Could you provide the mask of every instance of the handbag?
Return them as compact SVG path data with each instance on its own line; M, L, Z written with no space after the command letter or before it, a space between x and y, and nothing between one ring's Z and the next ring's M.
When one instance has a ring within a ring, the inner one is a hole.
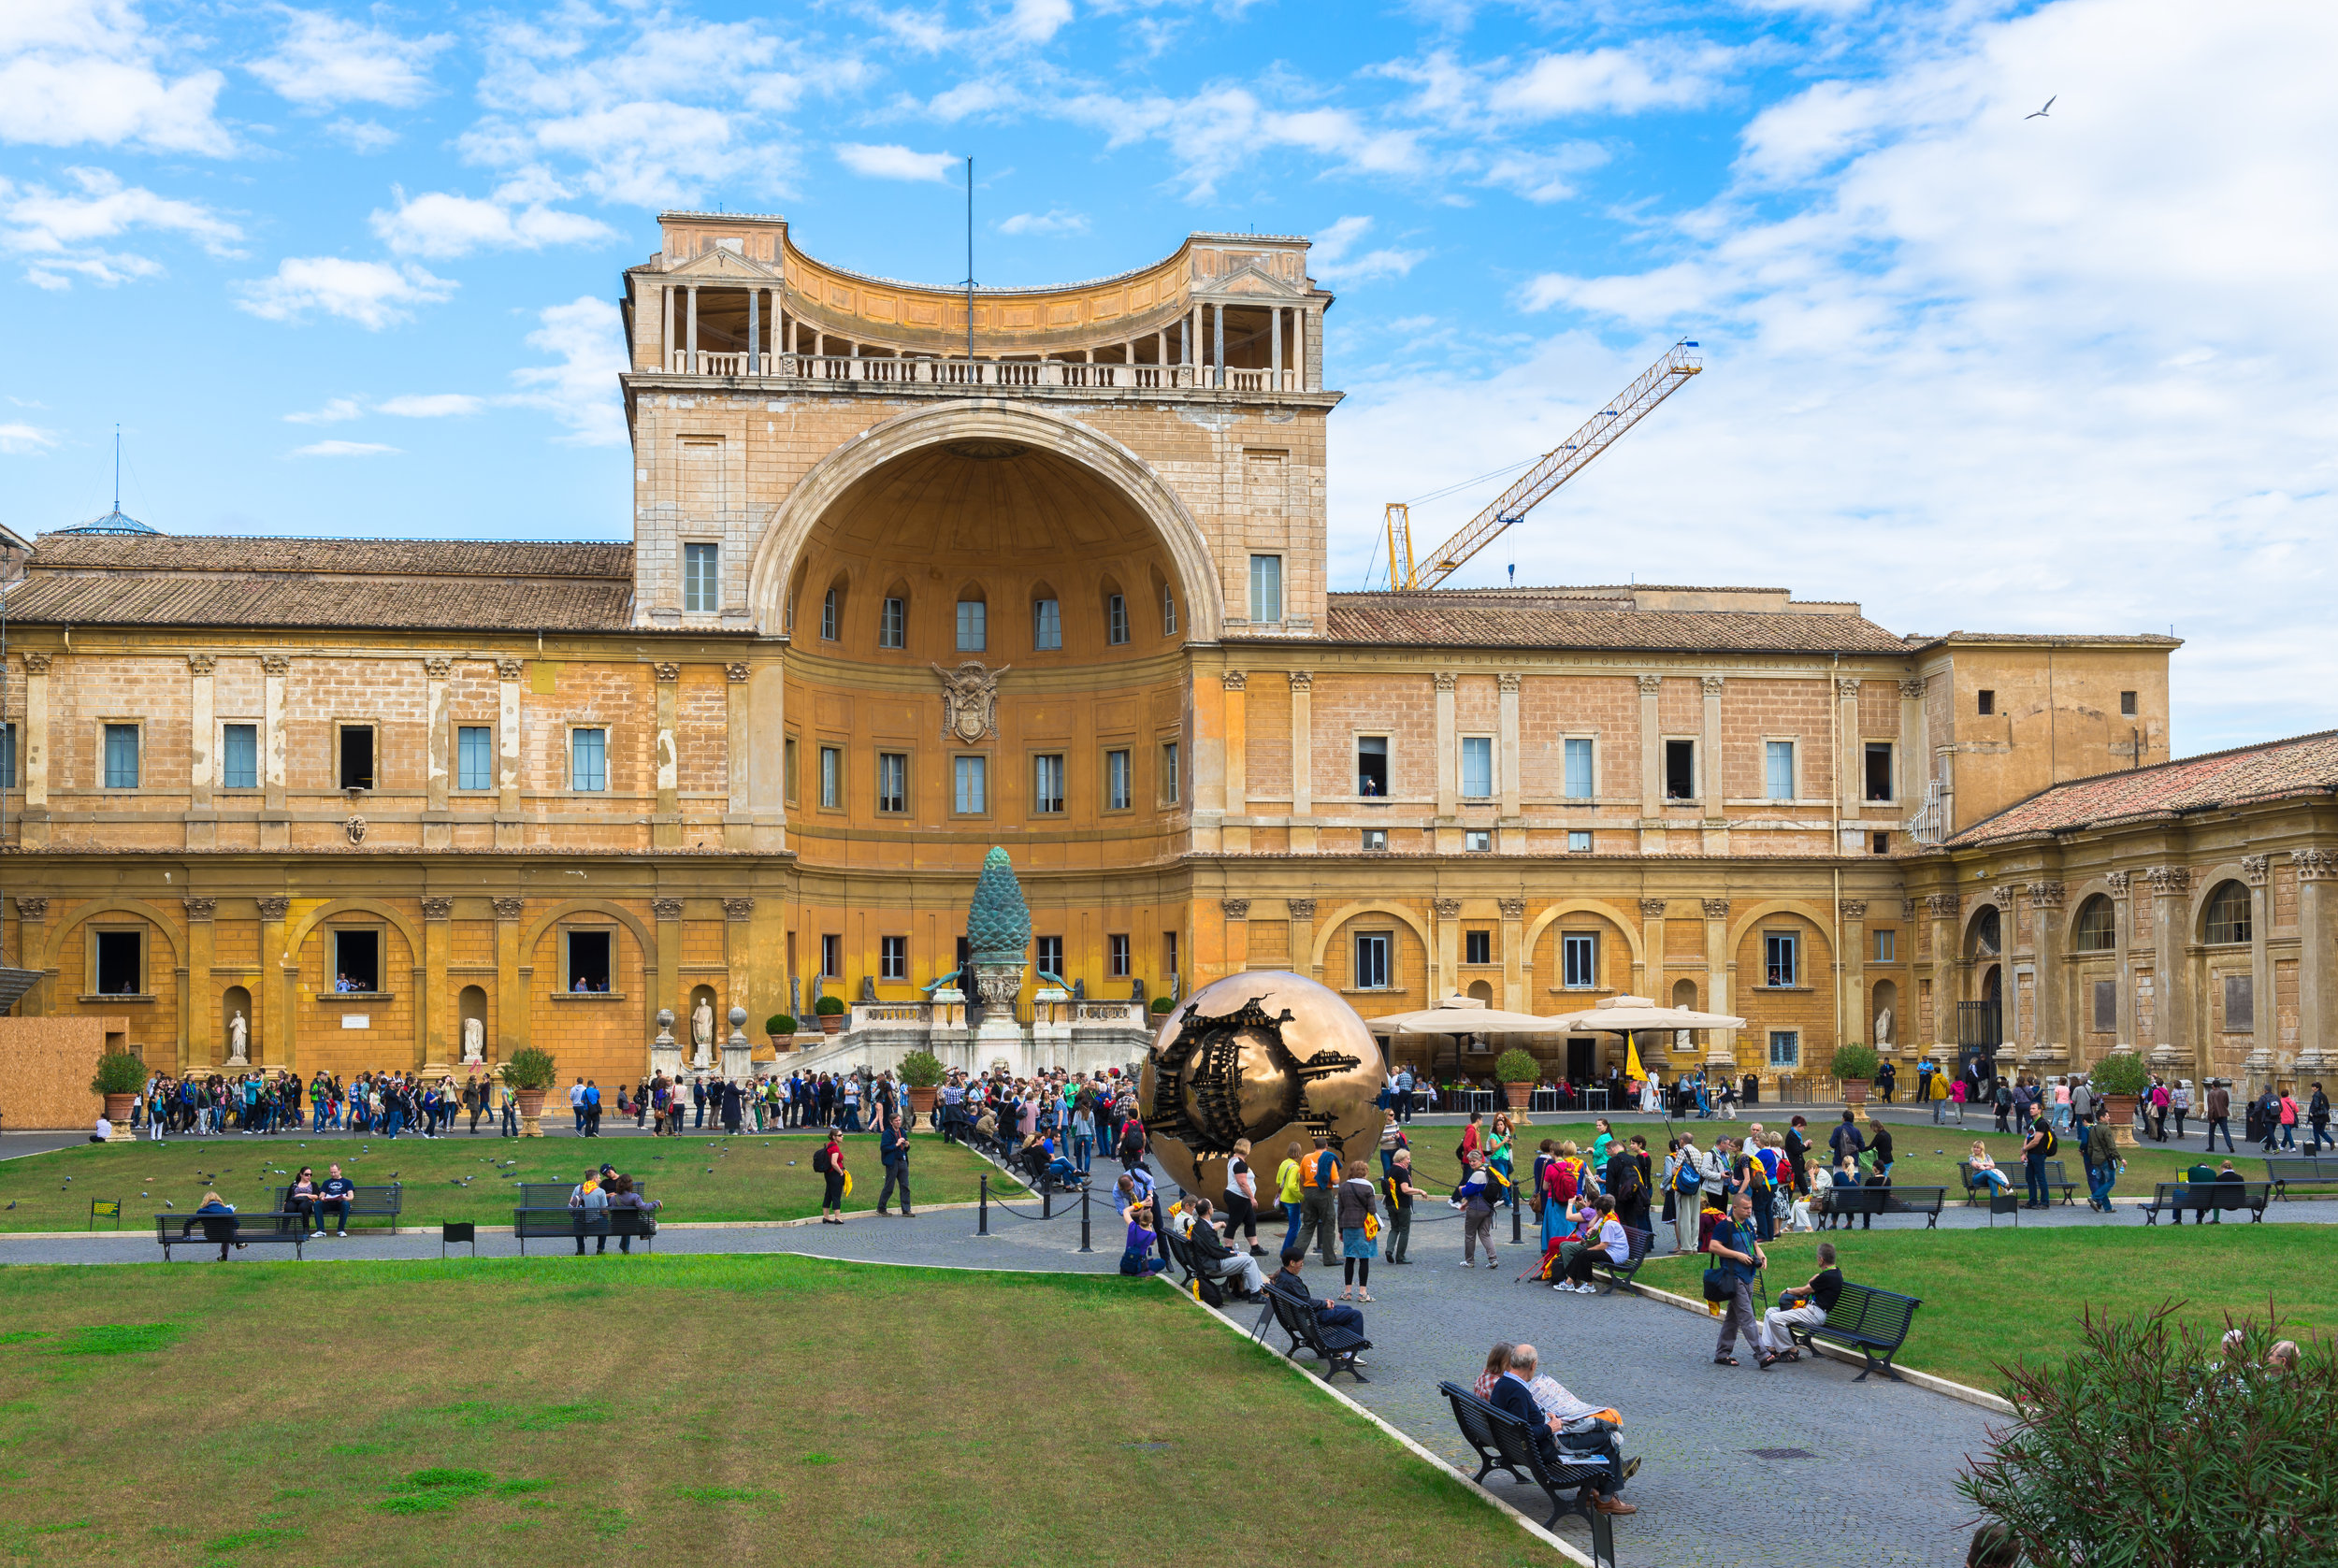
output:
M1719 1268L1710 1268L1705 1271L1703 1280L1703 1294L1706 1301L1713 1302L1726 1302L1734 1297L1736 1287L1735 1282L1726 1271Z
M1376 1241L1380 1231L1380 1225L1376 1214L1367 1212L1364 1217L1363 1231L1366 1241Z

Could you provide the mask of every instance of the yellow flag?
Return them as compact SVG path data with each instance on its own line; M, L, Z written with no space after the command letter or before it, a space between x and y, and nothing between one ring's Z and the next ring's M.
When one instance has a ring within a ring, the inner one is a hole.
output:
M1626 1077L1631 1080L1643 1082L1647 1080L1647 1074L1637 1053L1636 1040L1627 1034L1627 1054Z

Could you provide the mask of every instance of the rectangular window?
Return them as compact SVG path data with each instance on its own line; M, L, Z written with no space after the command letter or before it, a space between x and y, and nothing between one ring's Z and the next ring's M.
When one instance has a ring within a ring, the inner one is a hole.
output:
M684 548L684 611L694 613L712 613L719 609L718 545L712 543L685 543Z
M1033 792L1032 809L1034 813L1046 814L1060 813L1065 810L1064 784L1064 758L1060 755L1040 755L1033 758Z
M604 791L607 787L606 750L606 729L595 727L580 727L571 731L571 788L580 791Z
M2227 975L2224 981L2224 1030L2228 1032L2247 1032L2254 1029L2253 977L2248 975Z
M108 724L104 726L104 784L108 789L138 788L140 776L139 728L136 724Z
M1362 832L1362 848L1368 852L1385 852L1388 847L1387 831L1383 828L1364 828Z
M1491 965L1491 932L1487 930L1468 930L1464 933L1464 963L1474 965Z
M1871 833L1871 851L1877 855L1888 855L1891 851L1889 832L1881 830Z
M144 995L142 930L100 930L95 935L94 992L106 995Z
M954 782L954 811L960 814L981 814L987 813L987 757L975 755L960 755L953 759Z
M342 789L373 789L376 785L375 731L370 725L344 725L339 730L339 787Z
M841 640L841 605L839 591L831 587L824 596L821 613L820 633L821 640L833 641Z
M2093 983L2093 1032L2109 1033L2115 1031L2117 1021L2117 982L2114 980L2098 980Z
M987 645L987 605L982 600L961 600L957 605L956 646L960 652L984 652Z
M1696 797L1696 741L1689 740L1667 740L1665 743L1665 795L1669 800L1694 800Z
M382 989L381 964L381 933L377 930L337 930L332 933L332 952L334 968L333 987L337 991L358 992L378 992Z
M1393 933L1358 933L1354 940L1354 988L1362 990L1389 988L1390 983Z
M1595 797L1594 741L1587 738L1571 738L1564 741L1564 797L1574 799L1589 799Z
M905 981L908 975L908 939L903 936L885 936L880 939L880 978L887 981Z
M1162 935L1162 952L1163 961L1162 973L1165 976L1174 978L1178 972L1178 932L1166 930Z
M1061 938L1058 936L1039 936L1034 939L1034 967L1041 973L1061 979L1063 965Z
M1993 715L1996 711L1995 701L1996 694L1993 689L1980 689L1977 694L1977 712L1982 715Z
M1036 651L1054 651L1062 648L1060 602L1052 597L1033 600L1032 611L1033 615L1032 646Z
M1895 798L1893 757L1894 745L1887 741L1868 741L1864 748L1865 776L1865 799L1873 802L1889 802Z
M1279 555L1253 554L1250 559L1249 619L1254 623L1279 623L1283 618L1282 580L1282 559Z
M613 933L608 930L578 930L566 932L569 954L567 989L570 993L605 993L612 990Z
M1175 635L1177 629L1177 612L1173 590L1164 585L1162 597L1162 628L1164 636Z
M783 740L783 784L785 799L792 805L799 798L799 763L797 741L792 736Z
M1491 853L1493 846L1493 832L1489 829L1470 829L1465 831L1465 849L1466 853Z
M457 728L457 789L469 791L483 791L496 788L493 729L484 726L464 726Z
M1106 772L1105 810L1121 811L1130 809L1133 803L1131 753L1126 750L1114 750L1105 754Z
M905 602L902 597L888 597L881 601L878 642L879 648L898 650L905 647Z
M1770 741L1765 742L1765 795L1768 799L1778 801L1789 801L1795 798L1795 743L1791 741Z
M1897 932L1893 930L1879 930L1874 933L1875 941L1875 961L1880 964L1889 964L1897 962Z
M12 788L17 786L16 746L16 726L12 723L0 724L0 787Z
M1128 934L1107 934L1107 978L1125 979L1131 977L1131 945Z
M1594 847L1593 833L1587 829L1569 829L1568 834L1568 852L1573 853L1591 853Z
M1107 596L1107 642L1114 645L1126 644L1131 640L1125 596L1118 594Z
M257 736L258 726L251 724L227 724L223 726L221 784L226 789L255 789L259 784ZM13 784L12 755L7 783ZM8 739L13 740L12 726Z
M819 752L819 803L822 808L835 810L842 808L844 769L842 748L822 745Z
M1595 988L1597 983L1597 939L1595 933L1564 933L1561 939L1562 963L1562 985L1571 989Z
M1364 797L1384 797L1389 793L1388 738L1380 736L1361 736L1356 742L1357 794Z
M1176 805L1180 799L1181 776L1180 771L1180 750L1178 742L1163 742L1161 748L1161 790L1162 801L1166 804Z
M843 975L842 936L836 933L824 933L821 937L821 977L828 979L841 979Z
M1799 1067L1799 1031L1788 1030L1770 1030L1768 1036L1768 1062L1772 1068L1791 1069Z
M876 810L881 813L906 813L908 756L904 754L880 753L878 756Z
M1764 985L1775 988L1792 987L1797 985L1797 936L1791 932L1770 932L1764 935L1765 954Z
M2120 715L2127 717L2133 717L2137 715L2137 693L2132 690L2121 690L2119 697Z
M1493 738L1481 736L1467 736L1461 740L1461 793L1465 798L1478 799L1490 798L1494 792Z

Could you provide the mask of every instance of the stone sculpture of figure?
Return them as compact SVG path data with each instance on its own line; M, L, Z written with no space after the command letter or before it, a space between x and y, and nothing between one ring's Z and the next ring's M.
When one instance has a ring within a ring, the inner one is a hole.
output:
M694 1048L693 1066L700 1068L711 1066L715 1025L714 1014L710 1001L701 997L692 1014L691 1024Z
M246 1065L248 1058L248 1027L242 1012L232 1014L227 1028L231 1054L229 1065Z
M483 1021L475 1017L466 1017L462 1027L462 1060L465 1065L483 1064Z
M1890 1044L1892 1037L1893 1010L1887 1006L1878 1014L1875 1020L1875 1035L1877 1044Z

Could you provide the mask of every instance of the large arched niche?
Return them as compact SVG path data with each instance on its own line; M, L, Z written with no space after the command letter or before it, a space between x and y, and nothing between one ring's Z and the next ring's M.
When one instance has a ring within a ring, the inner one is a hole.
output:
M1100 657L1141 657L1219 636L1220 611L1207 543L1180 501L1135 453L1081 425L1032 410L963 402L898 417L823 458L775 511L758 543L750 590L759 625L773 632L787 624L792 596L796 640L814 650L822 595L840 580L847 585L838 652L921 662L979 657L989 663L1089 663ZM1132 636L1124 645L1107 643L1106 580L1116 585L1165 583L1178 599L1176 630L1169 633L1148 586L1137 587L1126 603ZM1034 649L1030 608L1032 587L1043 581L1057 592L1062 618L1061 648ZM955 606L976 584L989 606L986 647L978 655L957 648ZM898 649L879 641L884 599L906 578L906 636Z

